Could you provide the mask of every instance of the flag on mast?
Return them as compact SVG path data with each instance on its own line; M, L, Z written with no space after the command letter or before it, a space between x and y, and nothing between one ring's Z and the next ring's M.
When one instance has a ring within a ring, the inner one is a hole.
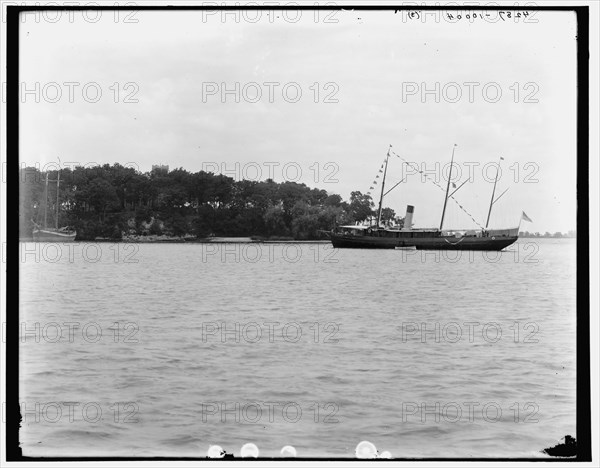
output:
M527 215L523 210L522 213L521 219L528 222L533 222Z

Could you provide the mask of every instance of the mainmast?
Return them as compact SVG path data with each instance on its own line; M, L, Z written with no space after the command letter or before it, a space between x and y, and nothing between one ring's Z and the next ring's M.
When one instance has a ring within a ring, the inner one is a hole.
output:
M449 191L451 180L452 170L453 166L453 162L455 149L457 145L455 143L453 149L452 153L451 164L448 179L446 192L442 215L439 230L441 231L443 227L443 225L448 197L449 199Z
M488 227L492 209L493 204L494 204L505 194L508 189L507 189L495 200L494 200L496 185L498 178L498 177L500 170L500 161L504 159L501 156L500 159L498 163L496 175L494 183L493 190L491 198L490 203L488 214L485 227L487 229Z
M57 171L57 188L56 203L56 207L55 226L56 230L58 230L58 225L59 225L58 221L59 211L59 195L60 175L60 171Z
M384 189L388 163L390 152L391 144L388 150L386 158L384 173L382 182L380 199L379 204L377 223L377 227L381 226L380 225L382 212L382 203L384 195Z

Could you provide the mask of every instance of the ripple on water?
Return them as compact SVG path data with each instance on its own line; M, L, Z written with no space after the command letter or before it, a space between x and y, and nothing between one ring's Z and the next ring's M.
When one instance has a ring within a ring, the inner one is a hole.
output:
M353 456L357 442L367 440L399 457L541 456L538 451L575 432L575 243L570 241L547 243L539 241L538 264L517 262L508 254L489 264L476 254L471 262L423 262L420 256L401 257L401 251L340 250L337 263L315 262L310 246L301 246L306 255L295 263L265 258L257 262L222 262L219 255L202 260L202 246L140 244L136 265L111 262L25 263L20 284L22 322L96 322L107 332L98 343L82 342L39 343L30 335L21 344L21 401L100 401L105 416L98 423L26 423L21 431L24 454L70 456L76 451L92 455L204 456L209 445L219 444L231 454L250 441L258 445L261 455L277 456L284 445L293 445L301 456ZM504 334L496 343L476 335L470 343L466 331L458 342L418 334L402 335L406 324L433 326L450 322L499 323ZM498 404L503 411L497 422L488 422L476 410L474 418L453 422L434 405L457 404L467 414L466 402ZM219 334L207 335L205 325L225 323L230 330L251 322L263 325L264 337L255 343ZM243 413L209 414L210 404L259 404L262 418L250 424ZM265 323L299 323L303 334L298 342L288 342L280 333L270 342ZM137 406L137 423L116 422L110 405L133 401ZM115 341L111 325L132 322L138 327L135 342ZM533 413L528 404L537 405L536 423L514 422L514 404L521 418ZM327 341L329 324L336 324L335 341ZM521 328L517 341L510 326L517 322ZM287 414L282 413L283 405L292 403ZM290 408L300 408L298 420ZM419 407L426 405L425 418Z

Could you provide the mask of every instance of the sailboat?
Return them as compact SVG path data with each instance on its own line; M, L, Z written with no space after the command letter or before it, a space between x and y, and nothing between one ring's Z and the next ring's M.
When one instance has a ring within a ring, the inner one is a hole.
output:
M71 242L75 240L76 235L76 231L68 227L59 228L59 210L60 206L59 201L60 171L57 171L57 177L56 181L57 185L55 224L55 228L48 228L47 225L48 189L49 179L47 173L45 178L44 203L44 222L43 227L34 222L35 227L33 230L33 238L35 242Z
M391 148L391 144L386 157L376 224L372 225L348 225L336 227L329 235L334 248L402 249L433 250L466 250L499 251L514 243L518 238L519 227L504 229L488 229L492 207L506 191L494 199L499 170L497 171L485 228L478 230L467 229L463 230L443 230L444 220L448 200L465 183L449 194L452 175L455 145L453 149L449 175L446 190L446 194L439 228L431 228L419 229L411 227L415 206L407 205L403 227L387 227L381 225L382 205L384 196L401 183L401 181L389 190L384 192L388 164Z

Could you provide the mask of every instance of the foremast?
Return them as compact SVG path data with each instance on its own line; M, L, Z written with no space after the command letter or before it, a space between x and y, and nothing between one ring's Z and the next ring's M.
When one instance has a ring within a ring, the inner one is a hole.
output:
M443 227L444 220L447 203L449 196L449 191L452 175L453 163L456 145L457 144L454 144L452 152L451 162L447 185L445 197L443 208L440 225L439 230L441 231Z
M386 157L385 166L382 183L381 190L378 212L377 221L377 226L378 228L381 224L382 209L383 205L382 204L384 196L384 190L388 164L390 154L390 150L392 146L390 144Z

